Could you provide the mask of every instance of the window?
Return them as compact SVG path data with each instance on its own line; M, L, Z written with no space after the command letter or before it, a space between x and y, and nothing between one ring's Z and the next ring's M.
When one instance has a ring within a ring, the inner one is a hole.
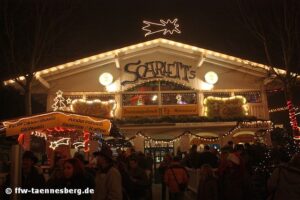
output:
M232 96L231 95L231 93L229 92L205 92L204 94L204 98L208 97L209 96L217 97L224 98Z
M197 104L197 93L190 88L180 84L168 81L151 81L153 82L148 82L134 87L128 90L122 95L123 99L122 106L130 106L165 105L176 105L193 104Z
M233 93L237 96L238 95L245 97L247 101L247 103L260 103L262 102L261 93L258 91L251 91L247 92L237 92Z
M162 96L162 104L165 105L178 105L193 104L197 104L197 97L196 93L163 93Z
M123 106L137 106L154 105L158 105L158 94L155 93L153 94L137 93L139 94L123 94Z

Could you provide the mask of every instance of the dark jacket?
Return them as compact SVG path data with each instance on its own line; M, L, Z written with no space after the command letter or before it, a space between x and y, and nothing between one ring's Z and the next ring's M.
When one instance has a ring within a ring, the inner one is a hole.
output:
M130 184L128 188L128 194L131 199L138 199L146 196L146 192L148 188L150 183L146 173L142 168L138 167L139 168L129 170Z
M42 188L40 189L45 188L45 180L41 169L35 166L32 166L32 167L29 174L25 175L26 174L22 173L21 182L22 180L21 185L22 189L26 189L37 188L35 189ZM23 194L21 195L21 199L38 199L42 198L43 195L41 194L33 194L27 193L29 194Z
M197 194L197 200L218 200L218 183L216 178L212 177L211 177L199 182Z
M232 168L226 168L222 174L220 178L221 178L220 183L221 194L220 194L223 200L243 200L245 199L244 195L245 181L244 175L241 172L241 170L239 166L236 166Z
M283 199L290 200L295 200L300 199L300 169L287 164L279 167L280 168L275 169L270 178L268 181L268 189L270 193L269 199L271 199L271 195L273 194L274 196L273 200L279 200Z
M199 158L199 163L200 167L204 164L208 164L213 168L217 168L218 166L218 160L217 155L216 157L213 153L209 152L202 152L204 153L200 153Z

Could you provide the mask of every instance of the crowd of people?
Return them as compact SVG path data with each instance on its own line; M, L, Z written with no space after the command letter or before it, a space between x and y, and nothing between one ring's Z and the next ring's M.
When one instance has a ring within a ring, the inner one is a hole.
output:
M93 153L93 159L87 162L82 154L76 152L73 158L66 159L59 154L55 155L53 166L50 169L48 178L36 164L37 159L32 151L25 151L22 158L21 186L23 189L38 188L48 188L57 189L66 188L84 191L88 188L94 192L77 194L30 194L22 195L23 199L71 199L116 200L126 199L139 200L153 200L152 189L154 174L158 173L161 181L161 196L162 200L168 199L173 200L180 200L185 198L186 191L188 191L189 176L188 169L192 169L199 172L197 194L195 198L199 200L221 200L284 199L300 199L300 154L295 154L290 161L281 149L275 149L272 164L271 175L258 170L261 163L265 154L266 148L263 144L247 145L229 143L219 150L206 145L200 153L196 145L192 146L189 152L183 153L178 151L176 155L166 154L155 173L153 158L150 153L135 152L134 148L130 148L125 151L117 150L117 156L113 156L111 149L107 146L103 146L101 150ZM9 195L5 195L4 189L10 186L9 179L11 178L7 177L7 181L1 188L2 193L0 199L9 199Z
M200 171L198 179L197 200L238 200L291 199L300 199L300 154L289 155L288 151L279 145L269 149L262 143L252 144L238 144L234 145L230 140L227 145L223 147L220 151L213 149L206 145L201 153L197 151L197 146L193 145L188 154L184 154L181 164L186 167L190 168L194 168Z

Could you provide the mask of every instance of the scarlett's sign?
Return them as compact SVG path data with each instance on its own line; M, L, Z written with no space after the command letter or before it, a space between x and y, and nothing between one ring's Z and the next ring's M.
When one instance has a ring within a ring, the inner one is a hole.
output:
M139 80L145 80L155 78L170 78L182 80L189 82L190 79L194 79L196 76L196 71L192 70L192 67L179 62L168 63L164 61L153 61L149 62L141 63L141 60L136 61L138 62L125 64L124 71L132 75L134 79L130 80L126 80L121 83L122 85L131 84L136 82Z

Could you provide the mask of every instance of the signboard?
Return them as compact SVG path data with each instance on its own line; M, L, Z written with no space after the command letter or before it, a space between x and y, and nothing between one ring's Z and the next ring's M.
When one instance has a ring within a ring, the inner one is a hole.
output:
M145 117L152 116L158 116L160 115L160 111L158 106L144 106L138 107L139 106L135 107L123 107L122 112L122 116L125 117L143 116Z
M188 82L196 77L196 72L191 66L175 61L172 63L168 63L165 61L151 61L143 63L139 59L137 62L133 63L129 63L125 65L124 70L124 71L132 76L132 79L121 82L122 85L131 84L135 83L140 80L144 80L156 78L169 78L173 79L182 80Z
M198 115L198 106L196 105L177 105L175 106L164 106L162 109L162 115L168 116L169 115Z
M111 124L110 120L104 119L99 119L92 117L80 115L63 113L61 112L53 112L51 113L44 114L28 117L26 117L16 120L7 121L3 122L4 126L6 130L6 135L9 136L16 135L20 133L28 132L60 126L68 128L72 128L77 129L84 130L92 132L100 132L106 135L109 135Z

